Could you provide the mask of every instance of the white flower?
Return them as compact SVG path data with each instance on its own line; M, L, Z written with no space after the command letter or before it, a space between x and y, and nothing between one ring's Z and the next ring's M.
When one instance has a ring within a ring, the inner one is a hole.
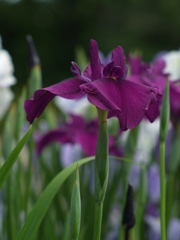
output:
M63 98L57 97L55 97L55 103L60 110L67 114L73 113L71 114L73 114L82 116L92 118L90 117L94 117L96 114L96 110L94 106L90 104L86 97L83 97L79 99L71 100Z
M159 240L160 240L161 231L160 226L160 218L158 217L147 215L145 217L145 221L147 224L149 228L149 233L151 237L150 239ZM167 232L167 239L170 240L179 240L180 234L180 219L174 217L170 220Z
M137 146L137 150L140 154L140 160L145 163L147 163L149 162L151 157L151 153L155 146L156 145L159 133L160 120L158 119L157 119L152 123L151 123L148 121L144 120L140 123L138 139Z
M178 51L171 51L167 53L162 57L166 64L165 68L164 69L164 73L166 73L170 74L170 79L173 80L179 80L180 78L180 50Z
M14 95L10 89L8 88L0 88L0 107L1 105L0 110L0 120L2 119L6 111L10 106L12 100L14 96Z
M11 86L16 83L16 80L14 76L13 77L14 68L11 57L7 51L3 49L2 48L2 40L0 36L0 107L0 120L2 119L5 113L9 107L14 96L12 92L9 88Z

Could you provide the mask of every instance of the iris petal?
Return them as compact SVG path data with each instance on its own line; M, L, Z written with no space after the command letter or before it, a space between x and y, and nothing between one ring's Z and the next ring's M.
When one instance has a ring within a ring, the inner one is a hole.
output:
M126 61L126 57L125 57L123 48L120 46L116 47L112 52L112 56L111 60L114 61L114 65L117 66L121 67L123 71L124 75L124 79L126 77L127 73Z
M101 109L109 111L109 116L117 116L120 122L120 127L122 130L126 130L130 128L133 128L140 123L144 116L146 111L152 103L156 102L157 89L142 85L138 84L132 82L127 80L117 79L117 81L113 81L112 79L101 79L97 80L90 84L85 84L81 86L81 89L85 91L88 95L88 100L93 104Z
M71 143L71 136L69 136L68 131L64 129L55 129L53 130L48 132L39 139L36 144L36 148L37 154L40 154L44 148L54 142L65 143Z
M66 80L57 84L53 85L49 87L37 90L34 94L34 98L25 101L25 105L24 105L27 116L27 120L31 123L33 122L35 118L37 118L41 115L45 108L52 99L56 96L65 97L63 98L70 99L76 99L81 97L85 94L80 90L80 85L85 83L88 81L86 81L82 78L72 78L67 80Z
M95 80L101 78L101 64L98 51L98 46L96 41L91 39L90 44L90 56L91 64L92 76L92 80Z

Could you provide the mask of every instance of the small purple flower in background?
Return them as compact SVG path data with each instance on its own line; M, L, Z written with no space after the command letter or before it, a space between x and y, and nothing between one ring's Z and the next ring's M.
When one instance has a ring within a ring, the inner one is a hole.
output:
M180 86L179 81L173 81L172 81L171 77L175 78L177 80L177 68L174 75L173 74L174 69L172 68L171 70L171 63L170 66L166 68L166 64L170 63L166 54L155 58L156 59L148 69L148 64L142 63L140 57L133 58L129 55L129 59L131 70L131 75L127 77L130 80L143 84L150 86L157 87L158 91L163 95L168 75L170 78L170 102L171 120L175 128L179 121L180 115ZM161 104L161 99L158 99L159 104ZM177 59L176 65L179 63ZM160 113L160 108L159 111Z
M112 51L111 62L104 66L101 62L98 53L98 47L96 41L91 40L90 45L90 57L91 63L87 67L82 76L80 69L76 63L72 62L71 71L74 76L75 77L46 88L37 90L34 94L34 98L25 101L25 108L28 121L31 123L40 116L49 102L56 96L58 96L69 99L77 99L87 94L89 102L101 109L109 112L108 115L110 117L114 116L119 118L120 126L121 130L127 130L128 128L132 128L138 125L145 115L152 121L156 118L157 114L159 96L156 88L137 84L125 79L127 73L126 60L123 49L119 46ZM153 108L150 108L152 104Z
M138 56L137 55L134 59L130 54L129 56L129 61L131 72L131 73L127 78L127 79L149 86L157 87L158 91L158 92L162 94L164 91L167 79L168 74L166 74L162 71L165 67L165 62L161 59L157 60L150 65L149 63L144 63L142 62L140 57Z
M70 144L66 146L72 151L75 151L71 148L71 145L79 144L81 146L83 153L87 156L94 156L96 152L98 122L97 120L89 121L91 122L86 122L82 117L74 115L71 114L71 121L63 124L62 126L57 129L52 130L41 136L37 142L36 147L37 153L40 154L43 149L45 147L53 142L58 142L62 144ZM122 156L122 152L116 147L116 138L111 136L109 136L109 150L110 154L120 156ZM62 151L66 151L66 148Z

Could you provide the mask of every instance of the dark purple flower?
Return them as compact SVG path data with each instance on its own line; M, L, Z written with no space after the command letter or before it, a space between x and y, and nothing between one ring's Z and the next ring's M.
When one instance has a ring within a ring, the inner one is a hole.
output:
M31 123L40 116L49 102L56 96L63 97L69 99L74 99L79 98L86 94L90 103L103 110L108 111L108 118L113 116L118 117L120 123L120 127L123 131L134 127L140 123L145 114L151 122L156 118L158 106L158 100L159 96L157 90L157 88L141 85L125 79L127 73L126 60L123 49L119 46L112 51L111 62L104 66L101 62L98 53L98 46L95 40L91 40L90 45L90 57L91 63L87 67L82 76L78 66L76 63L72 62L71 70L74 76L74 78L67 79L67 80L43 89L37 90L34 94L34 98L25 101L25 108L28 121Z
M163 72L165 67L165 62L162 58L158 59L148 68L148 64L145 64L141 63L141 59L138 55L135 59L130 56L129 55L129 59L131 70L131 75L127 77L130 80L143 84L150 86L157 87L158 91L163 94L164 92L168 74L164 74ZM175 128L179 121L180 117L180 81L170 81L170 110L171 120ZM153 107L153 103L149 108L149 112L152 107L152 111L154 111ZM159 98L158 96L159 106L161 103L161 97ZM160 107L159 110L160 112Z
M127 78L132 81L143 84L148 86L157 87L159 95L160 93L161 95L164 91L167 79L168 74L164 74L163 71L164 67L165 69L165 64L164 60L160 59L154 62L150 65L149 63L143 63L141 60L140 56L136 56L134 59L130 54L129 57L129 61L131 72L131 73Z
M39 155L45 147L53 142L57 142L63 144L68 143L72 144L76 144L77 143L81 145L83 153L87 156L91 156L95 155L96 151L97 138L98 124L98 120L94 120L90 122L86 123L84 119L82 117L74 115L71 115L71 117L70 122L65 123L60 127L57 129L52 130L41 136L37 142L36 146L36 150ZM122 156L122 152L116 147L116 138L111 136L109 136L109 151L111 155Z

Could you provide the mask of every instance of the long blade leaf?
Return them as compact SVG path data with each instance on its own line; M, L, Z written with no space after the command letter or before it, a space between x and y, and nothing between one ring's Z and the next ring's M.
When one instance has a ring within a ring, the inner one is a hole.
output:
M94 159L94 155L93 157L84 158L76 162L75 162L63 170L50 182L46 188L42 193L39 198L30 214L27 219L24 226L20 232L17 240L25 240L23 239L29 240L34 239L36 232L52 201L55 196L59 190L59 189L63 183L72 172L76 169L77 164L78 162L78 166L80 166Z
M18 143L9 156L3 165L0 170L0 190L1 188L4 183L10 172L22 149L28 139L30 135L32 130L32 126L30 126L28 130L24 136Z

